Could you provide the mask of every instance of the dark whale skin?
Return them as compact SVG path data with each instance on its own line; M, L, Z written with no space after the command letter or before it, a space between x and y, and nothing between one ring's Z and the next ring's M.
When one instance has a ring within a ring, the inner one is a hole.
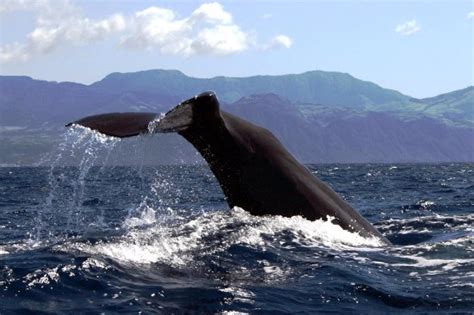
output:
M111 113L86 117L67 125L81 125L111 136L124 138L152 132L177 132L193 145L205 159L218 181L231 207L238 206L255 215L278 215L289 217L299 215L309 220L328 219L346 230L358 233L365 237L376 237L386 244L391 243L364 218L327 185L316 177L304 166L293 157L270 131L224 111L220 110L219 102L214 92L205 92L179 104L162 118L156 113Z
M253 124L227 112L219 110L217 104L217 110L211 115L203 115L197 114L194 120L200 121L185 130L178 132L197 149L207 162L218 180L230 206L239 206L254 215L279 215L287 217L298 215L310 220L325 219L330 218L344 229L358 233L365 237L376 236L387 244L391 243L364 218L327 185L317 178L304 166L295 159L272 133L266 129Z

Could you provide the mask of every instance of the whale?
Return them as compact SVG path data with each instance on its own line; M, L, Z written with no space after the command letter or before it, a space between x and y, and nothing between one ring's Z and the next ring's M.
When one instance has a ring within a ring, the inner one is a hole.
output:
M207 91L180 103L163 116L157 113L113 113L89 116L70 123L65 126L80 125L110 136L123 138L149 133L178 133L194 146L208 164L219 183L230 207L238 206L256 216L277 215L286 217L301 216L309 220L329 220L346 230L357 233L364 237L375 237L388 246L390 243L376 228L342 198L328 185L318 178L305 166L296 159L269 130L222 110L216 93Z

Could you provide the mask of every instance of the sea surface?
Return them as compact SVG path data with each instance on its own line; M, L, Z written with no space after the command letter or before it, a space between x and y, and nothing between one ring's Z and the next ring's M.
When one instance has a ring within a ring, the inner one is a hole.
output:
M375 239L368 239L343 230L329 221L309 221L299 217L256 217L237 207L230 209L216 180L206 165L170 166L116 166L108 162L118 141L79 130L67 132L57 150L44 158L44 166L0 168L0 313L54 314L103 313L149 314L154 313L263 313L270 314L327 312L350 313L425 313L435 311L442 313L473 313L474 306L474 164L369 164L307 165L314 174L329 184L383 233L395 245L386 248ZM69 163L74 156L76 163Z

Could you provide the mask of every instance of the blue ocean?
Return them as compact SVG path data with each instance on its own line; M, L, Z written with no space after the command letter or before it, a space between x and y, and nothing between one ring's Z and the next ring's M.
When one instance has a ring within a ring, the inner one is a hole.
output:
M0 167L0 314L54 314L101 313L109 314L192 313L220 314L251 313L275 314L296 313L429 313L473 313L474 306L474 164L367 164L307 165L312 172L327 183L380 230L395 245L384 248L377 239L371 239L343 230L329 220L312 222L299 217L256 217L237 207L230 209L216 180L205 164L158 166L139 165L123 166L113 160L120 141L82 130L72 129L66 133L58 148L35 167ZM135 162L153 139L139 139L129 142Z

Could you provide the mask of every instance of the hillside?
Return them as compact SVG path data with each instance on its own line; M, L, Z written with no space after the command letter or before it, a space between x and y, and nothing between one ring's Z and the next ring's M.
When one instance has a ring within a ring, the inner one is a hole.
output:
M358 112L340 109L329 110L323 107L319 114L308 118L303 115L289 102L281 99L275 95L259 95L244 98L228 106L228 110L253 122L266 127L274 132L290 151L294 153L300 160L307 162L325 163L336 162L340 163L349 162L410 162L473 161L474 154L474 129L453 127L431 117L420 115L418 119L406 121L390 113L374 112Z
M107 76L102 80L91 85L92 87L115 92L132 91L141 92L146 91L169 95L176 95L185 98L206 90L214 90L224 102L234 102L245 96L274 93L293 102L300 102L319 103L334 106L341 106L362 109L372 105L407 101L411 98L396 91L385 89L373 83L357 79L348 74L335 72L313 71L297 74L273 76L256 76L240 78L226 77L221 76L207 79L190 77L178 71L160 70L151 70L133 73L113 73Z
M431 98L427 98L420 100L426 105L423 112L433 116L441 117L445 122L453 121L460 122L464 125L474 126L474 87L470 85L470 87L452 92L443 94Z
M59 141L65 123L87 115L117 111L142 111L165 112L180 101L204 90L215 89L221 100L223 108L269 129L301 160L308 163L323 162L431 162L474 161L474 117L473 87L419 100L340 73L316 71L296 75L237 78L218 77L209 79L190 78L178 71L153 70L126 74L112 74L100 81L89 86L70 82L59 83L36 80L28 77L0 76L0 164L34 164ZM147 158L145 163L187 163L199 160L192 147L177 137L157 136L150 149L154 154ZM125 152L130 142L123 142ZM125 158L122 163L131 163Z
M443 119L445 123L460 126L474 126L473 88L471 87L427 99L416 99L393 90L383 88L371 82L360 80L346 73L318 71L311 71L299 74L294 74L271 76L257 76L238 78L229 77L199 78L190 77L177 70L150 70L130 73L113 73L90 86L108 92L123 93L128 92L141 93L145 92L162 95L172 95L182 99L206 90L214 90L224 102L231 103L249 95L268 94L275 94L294 103L306 105L303 113L311 116L314 111L318 112L320 108L307 105L323 105L330 108L342 108L357 111L389 112L406 121L417 120L420 113L435 119Z

